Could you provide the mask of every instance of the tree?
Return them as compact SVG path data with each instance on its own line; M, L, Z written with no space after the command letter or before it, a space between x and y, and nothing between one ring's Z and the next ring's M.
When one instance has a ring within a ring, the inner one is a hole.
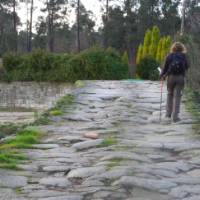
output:
M149 50L149 55L150 55L155 58L156 58L156 56L158 45L160 38L160 31L158 27L156 26L154 26L152 30L151 38L151 42Z
M144 59L148 57L150 57L160 63L162 62L168 53L172 42L172 38L169 36L160 37L160 31L158 27L156 26L154 26L150 31L149 28L146 32L144 40L144 43L139 46L137 53L137 65Z
M16 9L17 5L17 1L15 0L1 0L0 3L0 53L4 53L6 51L17 51L17 44L18 36L17 27L19 24L19 18L17 15Z
M121 7L117 6L118 7L114 7L110 8L109 13L109 20L106 25L104 23L104 26L102 30L102 36L104 47L110 46L117 49L121 52L124 52L126 49L126 43L125 36L126 34L124 12ZM106 44L105 46L105 42L106 40ZM108 30L110 31L107 31Z
M58 21L61 19L64 21L67 10L67 6L68 0L46 0L45 4L45 8L41 10L44 12L47 12L47 16L48 38L48 47L49 51L53 52L54 50L55 33L55 29Z
M161 3L160 7L161 7L160 25L160 29L163 34L166 35L175 35L180 28L181 20L179 14L179 9L181 1L182 0L162 0Z
M144 45L140 44L138 49L136 63L138 65L140 63L143 57L143 46Z
M80 4L79 7L79 18L73 25L71 29L72 38L71 39L72 41L75 37L76 39L76 53L77 51L79 52L83 49L88 48L93 45L95 44L96 38L94 29L95 23L92 18L93 13L90 11L86 10L86 9L83 4Z
M137 35L138 30L137 21L137 15L136 10L137 4L137 0L124 0L124 6L123 4L124 9L125 21L125 34L126 48L129 54L130 72L130 76L133 77L135 76L136 64L136 47L134 47L138 44Z
M162 62L161 54L163 41L163 39L162 37L159 41L156 55L156 59L159 63Z
M77 0L77 51L80 52L81 48L81 47L80 44L81 46L80 41L80 0Z
M140 39L142 39L144 36L145 31L153 26L153 25L158 24L159 24L160 12L160 1L158 0L138 0L139 5L137 18L138 20L138 31Z
M182 11L181 25L180 35L182 36L184 33L185 19L186 8L187 4L187 0L183 0Z
M146 32L144 40L143 50L142 55L143 58L147 56L148 54L149 56L149 48L151 44L152 33L151 30L148 29Z
M33 10L34 0L31 0L30 16L30 21L29 30L28 45L28 52L31 52L32 48L32 29L33 15Z
M39 16L37 22L35 26L36 30L36 33L33 39L33 44L35 48L38 48L45 49L47 45L47 26L46 22L44 18L40 16L40 18Z
M16 8L17 4L16 0L13 0L13 23L14 37L14 43L13 50L17 52L18 44L18 39L17 24L17 17Z
M112 0L100 0L100 2L104 2L105 4L105 9L103 8L105 11L102 17L103 23L103 27L104 25L103 30L104 34L103 35L103 42L104 48L107 48L109 46L108 42L109 38L108 40L109 30L109 14L111 7L110 9L110 4Z

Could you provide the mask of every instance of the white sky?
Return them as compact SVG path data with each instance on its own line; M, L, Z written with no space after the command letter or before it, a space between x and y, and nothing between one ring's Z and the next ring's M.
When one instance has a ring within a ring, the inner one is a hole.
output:
M81 0L81 1L86 8L87 10L91 10L94 14L94 19L96 22L96 23L98 27L101 23L101 3L97 0ZM26 27L27 11L26 5L25 3L21 3L18 9L18 15L20 16L21 22L23 26L19 29ZM43 15L45 15L39 10L44 7L44 6L41 0L34 0L34 6L35 8L34 12L33 25L37 22L38 16ZM74 23L73 22L75 18L74 13L73 11L72 13L69 20L70 20L70 23Z

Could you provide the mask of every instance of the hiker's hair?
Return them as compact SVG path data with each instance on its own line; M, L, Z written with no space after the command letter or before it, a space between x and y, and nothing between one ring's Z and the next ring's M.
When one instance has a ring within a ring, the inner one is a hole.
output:
M171 53L175 53L177 52L186 53L187 51L187 50L185 46L185 45L180 42L175 42L171 47Z

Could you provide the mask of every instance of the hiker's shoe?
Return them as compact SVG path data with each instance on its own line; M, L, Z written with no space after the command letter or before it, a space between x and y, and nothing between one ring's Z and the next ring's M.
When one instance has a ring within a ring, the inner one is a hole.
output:
M176 123L181 121L182 120L178 117L172 120L174 121L172 122Z
M165 117L166 118L171 118L171 115L170 114L166 114Z

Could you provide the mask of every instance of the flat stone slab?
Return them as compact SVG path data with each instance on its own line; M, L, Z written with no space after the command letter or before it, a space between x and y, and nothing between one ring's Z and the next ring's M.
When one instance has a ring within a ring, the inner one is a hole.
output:
M57 148L60 146L57 144L37 144L33 145L34 148L41 149L52 149Z
M125 176L121 178L120 179L120 180L115 182L114 185L121 185L125 187L139 187L150 190L157 191L168 190L172 188L177 186L177 184L170 181L164 180L157 180L140 178Z
M27 185L27 182L28 178L23 176L4 176L0 175L0 186L2 187L13 188L17 188L22 187Z
M72 144L72 148L74 148L78 151L91 148L99 146L101 143L102 145L103 139L98 139L96 140L92 140L76 143L73 145Z
M45 198L40 198L37 200L83 200L83 197L78 195L69 195L71 194L64 196L51 197Z
M42 168L42 171L47 172L52 172L50 173L55 172L53 173L58 172L67 172L71 170L71 168L67 166L57 165L59 166L47 166Z
M71 182L69 181L68 180L66 177L48 177L40 179L39 183L48 187L57 187L66 188L70 186L71 186Z
M105 167L87 167L85 168L81 168L75 169L69 172L70 173L66 176L69 178L85 178L89 177L93 175L95 175L105 172Z

